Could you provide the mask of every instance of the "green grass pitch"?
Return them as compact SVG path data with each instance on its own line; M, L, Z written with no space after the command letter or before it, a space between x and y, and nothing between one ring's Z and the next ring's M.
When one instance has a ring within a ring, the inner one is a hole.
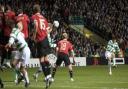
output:
M55 78L55 83L54 81L49 89L128 89L128 65L118 65L118 67L116 68L112 68L113 73L110 77L108 74L108 69L107 65L103 66L96 66L78 67L73 67L74 71L74 82L71 82L69 78L68 69L66 68L59 68L57 71ZM22 83L18 85L15 85L14 80L14 73L12 69L7 69L3 72L0 72L0 75L4 81L5 87L4 89L26 89L24 86L24 84ZM37 68L29 69L28 68L30 80L30 85L27 89L45 89L45 83L43 81L44 77L43 74L39 75L38 82L35 82L35 81L32 76L34 72L35 72Z

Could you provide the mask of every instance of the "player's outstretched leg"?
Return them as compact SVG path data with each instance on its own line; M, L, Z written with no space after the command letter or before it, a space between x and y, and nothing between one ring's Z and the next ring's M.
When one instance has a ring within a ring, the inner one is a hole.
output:
M20 67L18 67L18 61L17 60L13 60L13 63L12 61L11 65L15 72L16 76L15 82L17 86L23 79L23 76L20 70Z
M21 81L24 80L24 76L23 75L19 75L18 78L17 83L16 81L16 85L20 84Z
M42 68L40 66L39 68L33 75L33 77L37 83L38 80L37 79L39 75L42 71Z
M24 68L23 69L23 76L25 80L25 87L27 88L29 85L30 84L28 74L27 70Z
M114 57L113 59L113 63L112 67L115 68L117 68L116 61Z
M109 70L109 75L112 75L112 71L111 64L111 60L108 60L108 64Z
M41 62L42 69L45 77L46 89L50 86L51 82L51 66L49 62L47 61L43 62Z
M54 83L54 79L56 72L57 69L55 68L53 68L52 73L52 80Z
M48 75L44 78L46 78L46 87L50 87L51 83L52 83L51 78L52 77L51 74L51 66L49 62L47 60L46 63L46 71L47 69L46 74Z

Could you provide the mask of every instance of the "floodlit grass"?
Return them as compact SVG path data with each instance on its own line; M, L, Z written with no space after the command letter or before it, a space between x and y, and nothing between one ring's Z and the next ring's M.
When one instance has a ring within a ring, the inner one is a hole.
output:
M54 81L49 89L128 89L128 65L118 65L118 67L116 68L112 68L113 74L114 75L109 76L107 66L96 66L78 67L74 67L74 80L76 81L72 82L70 81L68 72L67 68L59 68L57 71L55 78L55 83ZM15 85L14 81L13 83L15 76L14 78L14 73L12 69L6 69L4 72L0 72L0 75L4 81L5 87L5 89L25 89L24 86L24 84L22 83L18 85ZM27 89L45 89L45 83L43 81L44 77L41 73L38 79L38 83L37 81L36 83L32 76L34 72L35 72L37 68L32 68L34 69L28 69L29 73L30 81L31 84L30 85Z

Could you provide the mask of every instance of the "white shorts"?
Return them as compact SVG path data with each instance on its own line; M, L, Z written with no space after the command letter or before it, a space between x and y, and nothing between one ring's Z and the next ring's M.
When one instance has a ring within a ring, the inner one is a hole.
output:
M17 50L13 51L12 51L11 55L12 59L16 59L14 60L20 59L20 52Z
M20 57L21 61L23 67L24 66L29 63L30 59L30 51L29 47L25 47L20 53Z
M106 59L111 58L112 58L112 52L106 51L105 54Z
M22 51L17 51L19 50L13 51L12 52L12 58L15 60L20 60L22 66L24 66L29 63L30 57L30 51L29 47L25 47Z

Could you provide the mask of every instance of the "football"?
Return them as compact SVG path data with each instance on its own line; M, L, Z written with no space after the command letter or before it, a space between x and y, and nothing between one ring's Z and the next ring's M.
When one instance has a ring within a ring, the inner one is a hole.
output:
M58 28L59 26L59 22L58 21L54 21L53 24L54 26Z

